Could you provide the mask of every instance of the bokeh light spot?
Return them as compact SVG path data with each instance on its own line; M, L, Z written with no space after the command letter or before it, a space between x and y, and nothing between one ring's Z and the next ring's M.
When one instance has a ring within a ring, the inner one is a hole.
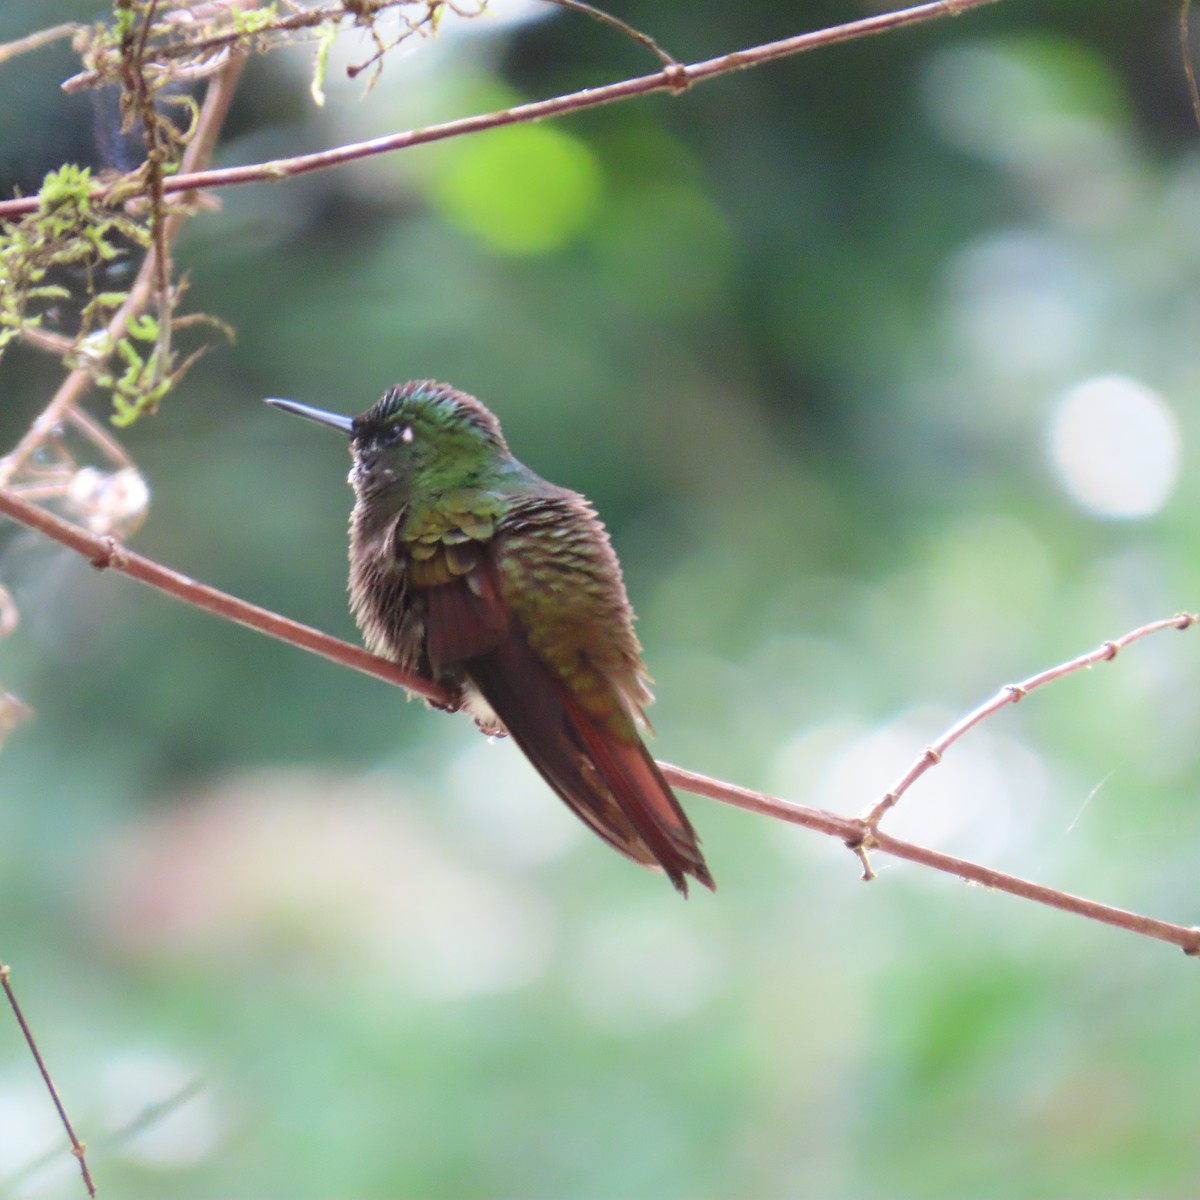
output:
M1175 484L1179 471L1180 435L1174 412L1159 394L1136 380L1119 376L1095 377L1065 393L1052 416L1049 434L1051 456L1065 490L1078 504L1100 516L1119 518L1147 517L1162 508Z
M599 204L603 174L594 156L583 142L549 125L527 125L495 131L485 138L467 139L450 149L447 167L434 184L434 202L446 219L485 241L493 250L514 254L541 254L555 249L566 243L590 222Z
M1087 344L1089 320L1095 299L1095 286L1061 239L1028 230L1015 229L996 232L967 244L948 262L946 271L947 305L954 341L979 369L1012 377L1067 367L1080 358Z

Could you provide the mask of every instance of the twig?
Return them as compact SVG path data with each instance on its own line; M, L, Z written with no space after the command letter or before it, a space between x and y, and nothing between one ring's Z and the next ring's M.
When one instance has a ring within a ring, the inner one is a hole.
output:
M120 51L120 74L123 90L123 99L141 120L145 157L142 168L144 176L144 194L149 206L151 249L146 261L153 265L153 298L157 312L157 332L153 383L159 384L170 371L171 318L174 299L171 286L172 266L167 228L168 214L163 191L164 167L172 141L165 136L163 119L158 110L157 97L146 76L146 57L151 29L156 18L159 0L148 0L139 33L127 32L122 41Z
M91 443L115 465L121 468L130 468L135 465L120 443L110 435L105 427L93 418L83 408L73 407L67 411L67 417Z
M67 23L44 29L7 43L0 44L0 64L19 55L39 48L53 41L72 36L84 27L74 23Z
M869 829L875 830L882 818L927 770L941 762L946 751L970 729L1004 706L1017 703L1033 690L1064 676L1103 662L1111 661L1121 649L1142 638L1170 628L1183 630L1200 621L1200 616L1186 612L1181 612L1172 617L1144 625L1114 640L1106 641L1095 649L1059 665L1034 675L1019 683L1005 685L990 699L956 722L936 741L927 747L896 784L860 818Z
M94 1198L96 1191L86 1158L86 1146L78 1139L55 1084L49 1072L32 1031L25 1017L11 984L9 965L0 963L0 983L52 1100L69 1140L72 1152L79 1161L81 1174L89 1195Z
M674 57L660 47L654 38L617 17L582 0L544 0L544 2L569 10L582 13L601 23L609 25L648 50L656 56L665 68L676 68L680 66Z
M695 64L666 66L659 72L523 105L305 155L222 169L182 173L163 180L163 193L283 179L352 162L359 159L504 126L558 116L661 91L678 92L703 81L793 55L961 13L999 0L933 0L927 3L729 53ZM0 202L0 218L22 214L38 207L35 197Z
M850 818L788 801L663 763L664 776L678 788L756 813L797 824L845 842L853 848L873 849L985 886L1181 947L1190 955L1200 955L1200 930L1137 914L1080 897L889 836L869 825L863 818ZM176 598L349 667L403 687L444 705L450 699L441 689L364 650L199 583L146 558L122 549L110 538L94 535L26 502L9 491L0 489L0 512L78 552L99 567L111 567ZM1197 618L1184 614L1146 626L1110 644L1119 646L1163 629L1189 627ZM1063 675L1070 663L1034 677L1043 683Z
M30 325L20 330L19 335L24 342L36 348L51 354L60 359L74 350L76 341L71 337L35 326Z
M85 394L91 382L91 375L87 369L81 367L69 372L55 394L11 452L0 460L0 488L10 482L26 461ZM221 122L225 116L245 59L239 56L231 61L209 86L193 137L185 151L182 165L184 170L192 170L210 157ZM130 322L153 299L158 279L158 254L152 245L143 261L126 299L114 314L105 330L105 343L112 346L123 336ZM172 211L164 223L161 243L168 248L184 220L182 211Z
M162 1100L149 1103L121 1128L94 1139L93 1148L109 1152L125 1144L206 1090L207 1084L201 1079L195 1079ZM12 1173L0 1178L0 1195L18 1194L26 1190L21 1186L56 1161L61 1151L56 1147L52 1147L16 1168Z

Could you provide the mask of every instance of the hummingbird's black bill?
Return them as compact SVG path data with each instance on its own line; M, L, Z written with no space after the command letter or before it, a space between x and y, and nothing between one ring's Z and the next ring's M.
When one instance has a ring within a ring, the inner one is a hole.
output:
M322 410L285 399L267 398L266 403L282 411L305 418L340 431L348 436L353 436L353 421L350 417Z

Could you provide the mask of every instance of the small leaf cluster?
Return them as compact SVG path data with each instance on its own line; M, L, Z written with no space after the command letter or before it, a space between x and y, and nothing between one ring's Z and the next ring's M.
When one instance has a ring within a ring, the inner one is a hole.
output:
M129 321L124 336L113 342L104 329L81 341L75 362L89 370L98 386L111 390L114 413L111 419L114 425L125 428L143 415L153 412L174 384L176 377L163 371L159 343L161 326L150 314L142 314Z
M125 298L125 293L98 290L103 267L128 253L130 246L147 246L149 236L143 223L99 200L90 170L69 163L44 177L37 210L14 222L0 223L0 351L24 330L40 327L51 306L71 298L71 292L62 282L68 270L83 274L86 299L81 316L80 332L85 337L108 309L116 308Z

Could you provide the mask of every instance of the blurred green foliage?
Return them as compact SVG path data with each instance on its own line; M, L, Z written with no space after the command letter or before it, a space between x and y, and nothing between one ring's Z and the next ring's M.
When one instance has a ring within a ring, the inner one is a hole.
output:
M154 497L136 548L218 586L344 636L345 450L261 406L267 394L358 412L395 380L441 377L487 401L522 460L594 499L620 551L658 690L656 752L690 767L850 814L873 802L947 722L1001 685L1198 600L1200 136L1188 109L1173 5L1007 2L967 16L795 58L688 91L410 151L287 183L225 190L179 245L191 306L232 322L239 338L194 370L171 405L125 437ZM172 604L15 530L2 531L0 578L20 603L21 628L0 647L0 679L38 711L0 753L0 948L108 1196L1187 1197L1197 1193L1195 965L1168 948L895 863L865 888L844 848L817 836L685 797L721 889L686 903L587 836L507 746L331 665ZM1074 892L1182 922L1197 921L1200 647L1195 633L1154 638L1093 673L1065 680L976 730L902 802L893 831ZM343 75L370 47L333 47L323 110L310 107L305 53L250 64L220 160L253 162L650 71L645 50L583 17L528 9L526 22L470 21L395 56L370 95ZM1104 376L1133 378L1160 398L1177 441L1156 459L1131 426L1129 462L1166 485L1155 510L1121 520L1081 503L1050 430L1064 394ZM24 186L64 159L97 162L90 101L56 92L71 60L61 45L0 70L0 176ZM861 15L854 5L630 1L610 7L687 61ZM0 1019L0 1196L81 1195L69 1156L20 1173L63 1139L14 1024ZM19 347L0 365L0 446L12 445L56 385L47 360ZM0 10L0 39L92 9L48 0Z

